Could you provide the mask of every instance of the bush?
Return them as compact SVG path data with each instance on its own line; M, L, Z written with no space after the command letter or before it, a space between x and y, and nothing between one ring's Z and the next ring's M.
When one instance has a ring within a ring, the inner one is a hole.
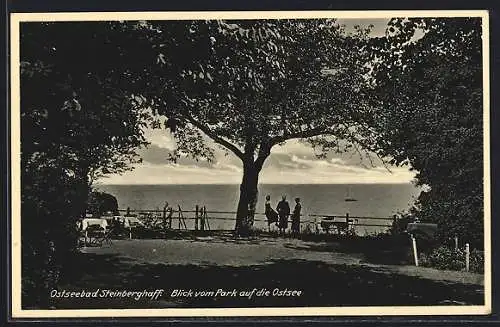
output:
M95 217L99 217L107 212L111 212L115 215L119 214L118 209L118 203L116 197L110 194L103 192L93 191L89 194L88 201L87 211L91 213Z
M303 235L307 235L316 234L316 231L311 224L307 224L301 228L301 234Z
M52 167L47 168L39 164L39 167L28 170L23 175L21 226L22 230L22 304L23 308L46 308L50 306L49 292L57 286L67 271L71 270L71 266L66 264L68 258L74 255L77 246L78 236L76 222L80 209L84 207L84 198L88 191L85 181L70 177Z
M390 235L395 237L408 239L409 235L407 232L408 224L411 223L416 222L417 220L413 213L401 213L394 216L393 222L391 226L388 231ZM439 245L439 240L437 235L432 235L428 233L421 231L416 231L412 233L416 239L419 252L422 252L426 254L429 254L436 249Z
M422 266L435 268L443 270L465 270L466 266L465 262L466 258L465 250L460 248L456 250L446 246L440 246L430 253L429 254L421 253L419 257L419 261ZM484 272L484 256L482 252L474 249L470 254L469 268L471 272L482 273Z
M484 273L484 252L475 249L471 251L470 258L470 270L474 272L480 273Z
M407 228L408 224L414 221L413 217L408 214L404 213L402 214L394 215L392 224L390 228L389 229L389 233L392 235L400 235L405 233Z
M423 252L419 260L422 266L431 267L444 270L460 270L465 269L465 252L460 249L456 250L449 248L445 246L437 247L434 251L426 255Z

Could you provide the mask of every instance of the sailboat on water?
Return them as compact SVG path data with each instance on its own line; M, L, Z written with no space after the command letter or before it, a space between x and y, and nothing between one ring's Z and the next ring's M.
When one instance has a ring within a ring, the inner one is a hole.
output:
M359 201L351 195L351 189L349 188L347 192L347 194L345 198L345 201L348 202L352 202Z

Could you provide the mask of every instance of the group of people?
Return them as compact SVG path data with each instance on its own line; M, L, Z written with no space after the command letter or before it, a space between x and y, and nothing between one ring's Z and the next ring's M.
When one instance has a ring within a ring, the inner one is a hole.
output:
M270 195L266 196L265 210L265 214L267 219L269 231L271 224L277 224L278 229L280 234L284 235L286 230L288 227L288 220L290 216L290 205L286 199L286 195L283 195L281 201L277 205L276 209L275 211L271 205L270 199L271 201ZM292 235L298 235L300 232L300 223L301 207L300 198L295 198L295 206L293 211L291 215L291 231Z

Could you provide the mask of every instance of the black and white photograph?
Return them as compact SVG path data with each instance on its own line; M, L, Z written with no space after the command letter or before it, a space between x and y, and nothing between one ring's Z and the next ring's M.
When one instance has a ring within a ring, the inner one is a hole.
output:
M203 12L11 13L11 114L12 214L10 218L12 241L12 317L86 317L253 316L484 315L491 312L488 11L387 11Z

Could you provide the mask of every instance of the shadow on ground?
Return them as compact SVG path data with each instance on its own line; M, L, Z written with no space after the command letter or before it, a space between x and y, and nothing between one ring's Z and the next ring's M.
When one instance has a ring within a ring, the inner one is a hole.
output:
M309 235L301 235L300 239L304 242L300 244L290 242L285 244L284 246L291 249L313 252L334 252L352 255L361 258L363 262L378 264L403 265L408 264L413 264L413 257L408 237L404 235L399 236L373 237L364 237L329 234ZM292 241L293 239L288 235L285 237L280 236L276 233L262 233L263 235L259 237L243 238L236 238L232 235L228 233L216 233L211 235L203 232L198 232L198 235L190 235L191 242L224 243L243 244L260 245L264 244L281 243L283 239Z
M295 250L313 252L325 252L330 253L334 252L348 254L354 257L358 257L363 262L375 264L398 265L413 264L413 258L410 248L403 246L387 247L376 244L366 244L365 246L353 245L353 246L343 241L339 242L319 243L320 244L310 243L298 245L296 244L284 244L284 247Z
M145 290L164 289L165 293L160 300L141 299L137 301L132 299L85 299L53 298L51 305L56 308L138 308L181 307L260 307L279 306L283 307L298 306L395 306L414 305L483 304L483 291L481 286L435 281L404 275L360 265L327 264L319 261L297 260L276 260L264 264L241 267L205 265L178 265L141 263L116 255L81 254L72 265L72 273L67 275L59 290L92 291L99 289L122 290ZM220 288L229 291L233 290L242 291L265 288L271 292L270 296L248 298L239 296L233 297L170 297L173 289L216 291ZM272 296L273 289L302 291L300 296Z

